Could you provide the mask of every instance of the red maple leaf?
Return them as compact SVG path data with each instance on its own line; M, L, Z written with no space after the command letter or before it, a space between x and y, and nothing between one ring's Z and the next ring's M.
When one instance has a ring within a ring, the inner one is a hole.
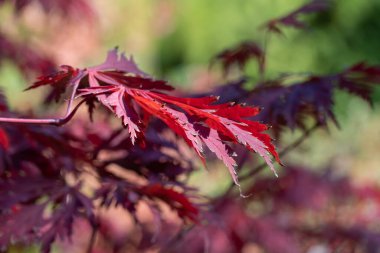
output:
M156 198L161 200L168 204L172 209L176 210L179 216L183 218L187 218L194 222L198 221L199 210L190 201L187 196L173 189L169 188L165 188L159 184L153 184L151 185L143 186L140 190L141 193L150 198Z
M52 85L55 89L62 90L61 80L65 80L66 86L73 86L74 92L78 91L77 97L92 99L96 97L99 102L113 112L120 118L128 130L132 143L143 137L144 119L154 116L160 119L178 135L182 137L196 152L204 162L203 150L204 145L213 152L228 168L235 183L239 184L235 170L236 163L232 156L228 143L239 143L262 156L271 169L275 171L270 157L271 153L279 162L279 158L269 136L262 132L268 129L266 125L245 119L260 113L258 108L227 103L221 104L214 104L218 99L214 97L192 98L178 98L161 92L173 89L166 82L159 80L154 80L138 68L133 59L118 54L117 48L109 52L105 62L97 66L79 70L69 67L65 67L64 71L46 78L42 78L30 88L34 88L43 85Z
M5 131L1 128L0 129L0 146L6 150L9 148L9 139Z

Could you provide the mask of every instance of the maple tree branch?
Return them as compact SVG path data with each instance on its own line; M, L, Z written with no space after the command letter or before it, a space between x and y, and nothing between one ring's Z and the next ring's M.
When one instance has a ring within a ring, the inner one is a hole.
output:
M279 156L284 156L304 142L304 140L320 126L317 122L316 124L304 132L303 133L299 138L286 147L280 152L279 151ZM262 163L246 174L238 178L240 182L250 178L261 171L262 170L267 166L267 163ZM229 187L225 192L224 194L226 195L230 193L233 189L235 185L234 183L231 183ZM238 164L237 172L244 164L243 162ZM244 161L246 160L245 158Z
M69 113L64 116L65 117L58 118L42 119L22 118L14 118L0 117L0 122L10 123L31 124L45 124L59 126L66 124L69 120L71 120L74 115L80 106L82 104L87 100L85 99L84 99L76 105L73 110L67 112Z
M63 117L59 118L40 119L24 118L16 118L0 117L0 122L9 123L31 124L44 124L60 126L65 124L70 120L71 120L81 104L87 100L85 99L81 100L72 110L73 102L79 83L76 83L73 89L67 106L66 113Z

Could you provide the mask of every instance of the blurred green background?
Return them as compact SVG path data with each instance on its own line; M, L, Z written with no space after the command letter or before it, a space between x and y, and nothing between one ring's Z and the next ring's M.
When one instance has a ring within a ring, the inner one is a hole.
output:
M91 22L80 17L73 18L57 17L53 13L46 15L36 6L29 6L20 17L15 17L9 4L0 8L0 30L16 40L30 45L52 57L60 64L69 64L80 67L99 63L103 60L108 49L118 46L128 54L132 54L142 69L156 77L168 80L175 86L184 89L196 91L209 89L211 74L208 69L211 58L223 49L235 45L244 40L253 40L264 43L264 32L258 28L266 21L286 14L307 2L299 0L116 0L112 1L92 0L98 20ZM328 12L307 17L311 27L303 32L285 28L285 36L272 36L267 47L267 78L273 78L283 73L308 73L325 74L337 72L357 62L364 61L373 64L380 64L380 0L337 0L332 2L332 7ZM380 146L380 118L377 104L380 100L380 91L374 93L375 107L371 109L367 104L344 93L336 93L337 103L335 109L342 129L338 130L332 124L329 131L320 131L285 160L286 164L300 163L314 168L330 165L335 166L338 172L351 174L355 180L379 182L380 174L378 153ZM0 83L9 99L12 107L22 110L32 107L38 112L41 96L38 92L28 93L21 92L34 78L24 76L10 61L0 64ZM200 171L192 182L208 193L217 194L222 187L230 182L226 170L212 170L208 172ZM286 133L285 138L290 143L299 133ZM256 74L254 64L250 64L246 71L252 75ZM202 179L211 175L215 177L205 185Z

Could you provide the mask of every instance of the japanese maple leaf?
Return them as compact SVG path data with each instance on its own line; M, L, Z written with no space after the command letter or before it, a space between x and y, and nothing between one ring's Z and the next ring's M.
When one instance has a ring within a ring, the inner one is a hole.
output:
M159 184L155 184L151 185L144 186L138 190L146 196L153 199L159 199L166 203L173 209L177 211L178 215L182 218L187 218L194 222L198 221L199 210L193 205L185 194L178 192L173 189L169 188L165 188Z
M183 138L196 152L204 162L204 145L213 152L228 168L235 183L239 184L235 170L236 163L232 156L228 143L239 143L262 156L271 169L275 171L269 154L273 155L279 162L279 158L269 136L263 132L268 129L266 125L245 119L259 114L258 108L227 103L221 104L214 104L218 99L214 97L192 98L181 98L165 94L162 92L174 89L164 81L155 80L139 69L132 58L128 58L123 54L119 55L116 49L110 51L104 63L90 68L75 70L70 67L65 67L65 71L51 76L51 80L43 78L30 88L34 88L43 85L51 85L57 89L62 90L61 80L68 79L66 86L72 86L75 93L78 89L77 97L93 99L95 96L99 102L113 112L117 117L121 118L123 123L128 130L133 144L144 136L145 119L153 116L159 118L179 136Z
M6 150L9 148L9 139L5 131L1 128L0 129L0 147L1 147Z
M324 11L329 7L328 1L322 0L314 0L309 3L297 9L289 14L279 18L273 19L264 24L263 27L269 31L275 33L282 34L281 26L287 27L291 27L299 29L304 29L308 26L304 21L300 20L300 15L305 14L316 13Z
M223 67L225 74L227 74L234 65L238 66L241 71L250 59L257 59L259 66L259 72L262 73L264 72L265 64L265 52L256 42L248 41L240 44L235 47L227 49L223 51L216 56L215 56L214 60L220 61Z
M361 98L371 105L373 104L372 95L380 84L380 66L376 65L370 65L364 62L360 62L338 73L318 76L316 75L305 76L304 80L293 83L289 82L289 77L295 77L292 75L285 75L273 80L270 80L259 84L250 90L244 87L247 80L243 78L233 82L222 85L218 87L209 93L197 95L204 96L208 94L214 94L220 96L222 102L231 101L256 105L264 109L259 114L249 119L262 122L272 125L272 131L277 140L286 128L293 130L297 128L306 132L311 118L317 127L327 127L329 121L340 127L333 110L334 102L334 95L335 91L340 90L347 92L354 96Z

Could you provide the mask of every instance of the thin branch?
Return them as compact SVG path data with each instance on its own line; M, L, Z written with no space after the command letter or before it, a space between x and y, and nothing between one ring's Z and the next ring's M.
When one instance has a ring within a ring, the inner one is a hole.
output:
M300 145L300 144L304 142L304 140L320 126L317 122L315 125L307 130L296 140L285 148L280 152L279 151L279 156L285 157L284 156L286 155L291 151ZM248 173L240 177L239 178L240 183L241 182L250 178L258 173L266 167L267 165L266 163L262 163ZM231 183L228 189L226 190L225 195L230 193L233 189L235 185L234 183ZM240 168L244 164L239 164Z
M14 118L0 117L0 122L9 123L30 124L44 124L60 126L65 124L72 118L79 107L86 99L84 99L79 103L72 109L73 101L75 97L75 95L79 85L79 82L76 82L71 93L70 98L68 102L66 113L63 117L59 118L42 119L22 118Z
M73 110L69 111L69 114L68 114L61 118L59 118L53 119L55 118L47 119L41 119L21 118L10 118L0 117L0 122L9 123L31 124L43 124L59 126L66 124L69 120L71 120L74 115L79 108L81 104L82 104L87 100L85 99L84 99L76 105Z
M46 124L55 125L59 124L62 119L40 119L22 118L12 118L0 117L0 122L11 123L30 124Z

